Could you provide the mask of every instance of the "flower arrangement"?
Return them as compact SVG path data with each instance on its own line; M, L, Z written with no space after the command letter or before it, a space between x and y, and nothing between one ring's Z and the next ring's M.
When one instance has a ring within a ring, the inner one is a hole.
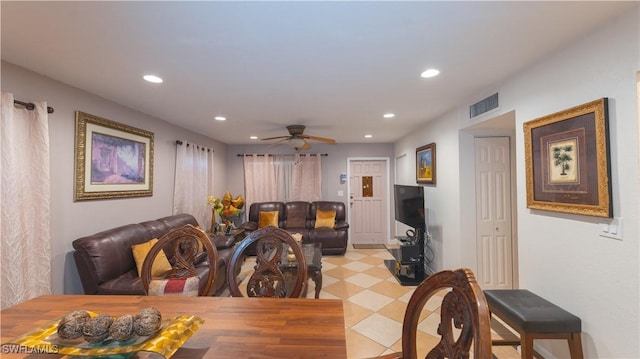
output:
M226 192L222 199L216 198L212 195L208 196L207 201L208 205L212 206L212 227L215 222L215 216L216 212L220 217L222 222L228 226L231 226L232 224L231 218L239 216L242 212L242 209L245 203L245 201L242 195L237 196L235 200L229 192Z

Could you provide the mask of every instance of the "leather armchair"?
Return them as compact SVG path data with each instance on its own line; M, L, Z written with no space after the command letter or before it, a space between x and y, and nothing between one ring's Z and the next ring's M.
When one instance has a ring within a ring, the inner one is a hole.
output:
M346 250L348 239L348 231L349 225L346 221L346 216L345 205L341 202L320 201L316 202L312 202L310 206L308 227L309 231L307 242L322 242L323 253L332 254L343 254ZM316 215L318 210L327 211L335 211L336 213L334 228L315 228L315 223Z

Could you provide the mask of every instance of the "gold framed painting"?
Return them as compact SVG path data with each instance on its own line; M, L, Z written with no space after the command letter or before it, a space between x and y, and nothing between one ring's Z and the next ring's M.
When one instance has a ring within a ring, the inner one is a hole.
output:
M608 98L603 98L594 101L524 123L527 201L527 208L592 216L611 218L613 214L611 199L610 166L608 136Z
M75 138L75 182L74 201L87 200L152 196L153 190L154 133L79 111L76 111Z
M422 184L427 184L436 185L436 147L435 143L431 143L424 146L422 146L416 149L416 182Z

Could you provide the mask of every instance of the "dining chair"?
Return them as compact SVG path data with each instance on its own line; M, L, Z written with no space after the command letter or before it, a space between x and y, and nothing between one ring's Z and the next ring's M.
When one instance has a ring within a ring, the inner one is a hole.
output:
M247 280L246 293L247 297L275 297L279 298L286 297L299 298L306 284L307 274L307 267L304 255L300 246L287 231L273 226L267 226L253 232L238 244L229 262L227 270L227 280L231 296L240 297L244 296L240 288L241 283L238 279L238 274L246 257L244 253L249 246L256 242L256 262L253 273ZM291 248L291 253L295 258L290 259L297 261L297 266L290 267L295 273L295 281L288 279L281 269L282 260L287 260L287 249Z
M160 238L156 244L152 246L144 260L141 272L141 278L145 292L149 295L193 295L206 296L211 294L219 260L216 248L211 241L206 233L190 224L188 224L170 231ZM165 252L166 256L171 259L171 269L160 278L152 278L152 267L156 258L161 251Z
M481 359L492 359L490 318L488 306L484 294L477 282L474 273L469 269L463 268L455 270L447 270L435 273L423 281L415 290L408 303L403 323L402 342L402 352L385 355L377 358L392 359L416 359L418 344L416 338L418 325L423 307L432 296L442 290L448 290L443 299L441 306L440 321L437 331L440 336L440 342L427 353L426 359L447 358L469 358L470 347L473 341L473 357Z

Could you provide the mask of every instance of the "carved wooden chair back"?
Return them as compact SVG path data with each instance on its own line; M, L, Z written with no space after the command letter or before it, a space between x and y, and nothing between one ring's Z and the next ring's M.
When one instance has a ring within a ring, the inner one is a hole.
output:
M155 259L163 249L172 254L172 268L160 280L197 277L198 295L203 296L209 295L216 277L219 259L217 251L206 233L190 224L188 224L170 231L160 238L156 244L150 249L144 261L141 273L141 277L145 292L149 293L150 285L153 280L157 280L159 278L152 278L152 266ZM208 270L204 286L200 284L200 280L196 267L196 263L207 263ZM202 258L203 252L206 253L206 258Z
M449 289L442 301L440 323L438 327L439 343L427 353L426 359L447 358L468 358L472 341L474 345L473 352L473 358L491 358L491 335L489 309L484 294L479 286L473 273L470 269L464 269L442 271L432 275L420 284L412 295L406 309L403 326L402 341L402 353L394 353L380 357L387 359L417 359L418 351L416 336L418 324L423 307L432 296L442 290Z
M240 288L241 283L238 279L238 274L245 258L244 251L253 243L257 242L256 251L256 262L253 273L247 280L246 293L248 297L275 297L279 298L286 297L299 298L306 284L307 274L307 267L304 255L300 246L290 234L284 230L272 226L268 226L253 232L238 244L229 262L227 270L227 281L232 296L239 297L244 296ZM281 269L283 254L287 247L282 244L287 244L291 248L297 264L293 269L295 273L295 282L288 281Z

